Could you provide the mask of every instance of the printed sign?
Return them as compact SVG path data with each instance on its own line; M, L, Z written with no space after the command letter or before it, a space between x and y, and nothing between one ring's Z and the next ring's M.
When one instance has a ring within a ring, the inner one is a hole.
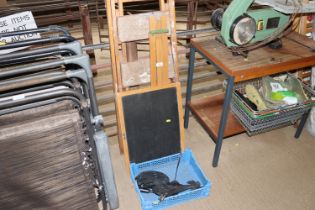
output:
M26 11L26 12L17 13L9 16L7 16L0 18L0 33L3 33L17 31L37 28L37 26L33 16L31 12L30 11ZM0 46L9 43L16 42L29 39L40 38L40 34L34 33L32 34L27 34L9 37L6 37L0 38ZM22 47L20 48L11 49L5 50L0 50L0 54L5 54L22 49L23 49L27 47Z

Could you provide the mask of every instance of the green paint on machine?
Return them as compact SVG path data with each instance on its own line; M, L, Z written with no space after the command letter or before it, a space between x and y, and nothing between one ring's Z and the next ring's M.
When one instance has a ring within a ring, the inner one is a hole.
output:
M253 2L253 0L233 0L223 14L221 26L221 37L223 41L228 47L244 45L245 44L258 42L263 40L271 36L275 32L284 30L290 18L290 16L277 11L271 8L267 7L262 8L258 9L249 9Z

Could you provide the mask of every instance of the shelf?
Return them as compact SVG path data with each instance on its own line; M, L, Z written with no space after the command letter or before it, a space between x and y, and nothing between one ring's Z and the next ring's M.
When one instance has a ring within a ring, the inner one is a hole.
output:
M196 118L201 124L208 133L212 136L214 141L217 139L223 105L224 99L224 94L219 94L221 95L216 95L205 98L199 100L193 101L188 105L191 111ZM224 138L232 136L241 133L246 132L242 126L234 116L230 110L228 117L226 126L224 134Z

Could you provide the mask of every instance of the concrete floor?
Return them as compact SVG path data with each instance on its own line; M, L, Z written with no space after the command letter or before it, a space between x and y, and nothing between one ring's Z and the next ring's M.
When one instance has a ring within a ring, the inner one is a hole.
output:
M191 117L190 127L186 131L186 145L193 150L194 155L205 174L212 183L212 187L210 195L206 198L188 202L169 208L176 210L258 210L315 210L315 138L310 135L304 130L299 140L294 139L295 128L291 126L255 136L249 138L246 133L229 138L224 141L221 153L220 162L218 168L212 168L211 163L215 144L197 122ZM119 196L120 204L119 210L134 210L141 209L140 204L125 165L123 157L119 152L117 141L113 140L111 147L111 151Z

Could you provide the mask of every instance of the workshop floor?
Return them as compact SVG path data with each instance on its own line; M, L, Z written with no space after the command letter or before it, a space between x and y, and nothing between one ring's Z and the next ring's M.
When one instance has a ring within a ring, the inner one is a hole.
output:
M305 129L299 141L293 138L295 128L292 126L276 130L256 136L249 137L245 134L238 135L225 140L222 148L219 166L214 169L211 164L215 144L197 122L191 117L190 125L186 132L186 141L187 147L192 149L195 156L199 164L206 175L212 183L212 187L210 195L206 198L188 202L169 209L188 210L277 210L315 210L315 138L309 135ZM124 163L123 155L120 154L117 141L111 141L111 152L119 196L120 206L119 210L140 210L140 204Z

